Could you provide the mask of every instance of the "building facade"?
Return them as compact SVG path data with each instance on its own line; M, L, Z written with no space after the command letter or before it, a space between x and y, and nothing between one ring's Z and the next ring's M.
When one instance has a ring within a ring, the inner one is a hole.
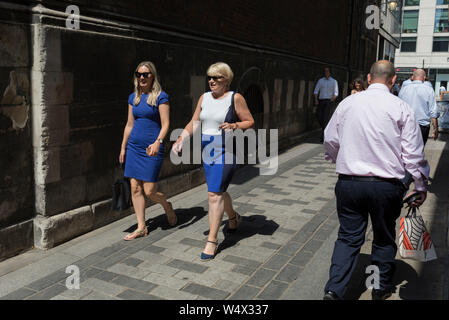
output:
M447 88L449 80L449 21L448 16L449 0L403 0L401 40L400 48L396 50L395 66L401 82L406 79L412 74L414 69L419 68L425 69L437 95L441 85Z

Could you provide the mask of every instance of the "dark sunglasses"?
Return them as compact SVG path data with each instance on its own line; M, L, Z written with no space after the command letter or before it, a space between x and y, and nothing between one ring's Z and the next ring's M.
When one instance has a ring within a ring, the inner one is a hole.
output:
M136 72L135 73L136 78L140 78L142 75L144 78L148 78L151 73L152 72L146 72L142 73Z
M221 76L207 76L207 80L210 81L212 78L215 82L216 81L220 79L222 79L225 77Z

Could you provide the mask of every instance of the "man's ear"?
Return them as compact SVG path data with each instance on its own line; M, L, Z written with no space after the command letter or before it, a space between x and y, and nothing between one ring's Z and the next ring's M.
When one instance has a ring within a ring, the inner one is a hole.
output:
M370 86L371 82L371 76L369 73L367 76L367 82Z
M397 74L396 76L395 74L391 80L391 84L393 87L397 79Z

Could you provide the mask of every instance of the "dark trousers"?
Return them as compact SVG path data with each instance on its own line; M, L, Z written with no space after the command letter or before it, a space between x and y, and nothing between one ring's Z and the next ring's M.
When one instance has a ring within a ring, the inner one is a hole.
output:
M324 134L324 130L326 127L330 119L331 115L331 110L332 102L328 99L319 99L319 103L317 109L316 114L319 124L322 129L321 138L321 140L323 140Z
M406 170L405 176L402 180L403 183L406 189L404 195L405 197L405 194L409 188L412 182L413 182L413 178L411 174L407 171ZM420 124L421 135L422 133L423 143L425 147L426 142L427 142L430 131L430 125L428 126L421 126Z
M340 226L332 258L328 281L325 287L325 291L334 291L339 297L343 298L352 274L357 264L358 255L365 240L365 235L369 215L371 219L374 237L372 245L371 258L371 264L378 266L380 274L379 281L380 289L390 289L393 285L392 280L395 269L395 257L397 250L397 246L395 242L395 223L401 212L403 187L399 182L395 183L383 181L356 181L339 179L335 188L337 200L337 209Z

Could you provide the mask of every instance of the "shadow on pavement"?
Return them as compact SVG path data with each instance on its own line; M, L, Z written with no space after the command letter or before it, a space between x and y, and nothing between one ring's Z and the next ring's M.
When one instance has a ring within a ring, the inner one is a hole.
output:
M365 283L367 278L370 274L365 273L366 269L371 263L371 255L365 254L360 254L356 267L349 283L348 289L344 298L348 300L359 300L363 293L368 290ZM396 271L393 279L394 287L400 285L400 297L405 300L412 296L415 289L418 276L415 270L408 264L400 260L396 260Z
M158 228L165 230L175 228L182 229L187 227L197 222L207 214L203 207L193 207L191 208L178 208L174 210L177 217L177 224L174 226L170 226L165 213L155 217L147 220L146 223L149 233L150 233ZM134 231L137 227L137 223L136 223L123 232L130 232Z

